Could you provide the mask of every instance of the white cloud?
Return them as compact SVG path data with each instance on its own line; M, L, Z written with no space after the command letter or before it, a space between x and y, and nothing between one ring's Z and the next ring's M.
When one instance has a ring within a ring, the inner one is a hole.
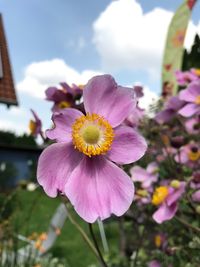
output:
M143 97L139 99L139 107L140 107L146 110L147 111L151 104L155 103L159 98L159 97L155 92L151 91L148 87L144 87L143 92L144 92L144 96Z
M6 119L2 119L1 117L0 124L0 130L15 132L16 133L21 134L26 132L26 133L28 132L28 128L26 124L25 126L25 123L22 123L16 122L12 120Z
M9 113L13 116L21 116L21 117L26 115L27 110L24 108L20 106L15 107L17 106L12 106L10 107L9 108Z
M54 59L50 60L32 63L25 68L25 75L24 79L17 84L17 88L18 90L34 97L45 98L45 94L44 93L46 89L50 86L55 86L64 81L71 85L72 83L79 84L84 84L93 76L100 74L101 73L96 71L90 70L85 70L81 72L76 71L75 69L69 66L61 59Z
M96 20L93 24L93 28L94 32L93 41L101 58L103 66L106 70L118 70L123 69L140 70L144 70L148 72L150 76L157 76L154 74L160 75L160 69L166 36L169 24L174 13L160 8L156 8L147 13L143 12L141 5L134 0L118 0L116 1L112 1ZM189 47L193 41L194 34L198 28L200 33L200 22L197 27L191 22L189 26L189 31L186 37L186 46Z

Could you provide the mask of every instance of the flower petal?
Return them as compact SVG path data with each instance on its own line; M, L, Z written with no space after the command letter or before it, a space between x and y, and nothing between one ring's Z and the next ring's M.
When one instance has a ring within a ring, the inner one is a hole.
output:
M128 164L136 161L140 159L144 154L147 148L147 145L145 139L134 129L130 127L125 126L121 126L117 128L116 127L114 134L115 134L113 142L111 148L108 152L107 155L109 159L117 163L122 164Z
M64 192L64 187L68 178L71 173L81 160L82 154L78 152L74 149L72 144L67 144L59 143L57 144L53 144L47 147L42 153L39 158L38 165L37 173L37 177L38 183L42 186L47 195L51 197L56 197L58 192L59 191Z
M129 115L136 104L133 97L134 93L134 89L128 88L118 87L114 79L109 75L100 75L102 76L97 76L91 79L85 87L83 93L84 104L86 112L99 114L109 121L113 128L115 127L125 120L125 118Z
M187 102L194 102L197 96L200 95L200 82L198 81L193 81L195 82L190 83L187 88L188 89L181 90L180 95L179 93L179 97L182 101L183 100Z
M166 109L170 109L176 111L180 109L185 103L185 101L181 100L180 100L178 96L172 96L168 101L166 104Z
M171 206L167 206L166 203L163 203L153 215L153 219L158 223L160 224L167 220L169 220L173 218L178 208L177 204L175 203L174 202Z
M113 163L100 156L90 158L86 156L73 172L70 177L65 187L65 191L66 195L73 204L75 209L80 216L86 221L92 223L99 218L103 220L109 217L112 213L118 216L120 216L126 212L130 206L132 202L134 194L134 187L132 182L129 176L121 169Z
M170 206L171 205L177 201L178 201L179 197L180 199L182 195L185 191L186 184L185 182L181 182L180 185L181 186L177 189L174 189L173 187L173 192L170 193L166 200L167 204L168 205Z
M200 190L197 190L196 192L192 194L192 200L196 202L200 202Z
M188 146L185 146L181 147L181 148L178 154L174 155L176 156L174 157L176 162L183 164L187 163L189 159L188 156L189 151L189 147Z
M131 177L134 182L143 182L147 179L149 178L149 173L147 173L147 171L139 166L135 166L131 168L130 171L132 177Z
M51 87L47 88L45 92L46 96L46 99L49 100L54 101L54 95L58 89L55 87Z
M183 108L178 111L179 114L185 117L189 117L195 114L196 113L200 112L200 106L196 104L190 103L191 104L186 104Z
M55 128L47 130L46 133L47 137L50 139L55 140L58 142L71 142L72 138L72 125L78 117L82 116L83 114L78 110L70 108L67 108L60 113L58 114L54 114L52 118L53 121L55 125Z
M176 114L177 113L173 110L171 109L167 109L165 110L164 110L158 113L155 117L156 122L158 122L160 124L165 123L171 120Z

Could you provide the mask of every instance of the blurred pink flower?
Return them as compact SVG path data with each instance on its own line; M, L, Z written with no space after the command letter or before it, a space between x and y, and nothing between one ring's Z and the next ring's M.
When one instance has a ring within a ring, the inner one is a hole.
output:
M30 120L29 125L29 129L31 133L34 137L36 137L40 134L42 134L42 123L40 119L34 110L31 109L32 115L33 113L34 120Z
M176 187L168 186L161 186L157 188L156 189L153 195L152 199L152 203L159 206L158 210L153 214L153 218L156 222L160 224L167 220L168 220L172 219L177 211L178 207L178 201L181 197L185 190L186 183L184 182L180 182L176 181Z
M140 182L142 187L143 188L147 188L151 186L152 184L158 180L159 173L158 172L158 164L155 162L151 162L147 167L146 169L142 168L139 166L135 166L130 169L131 177L134 182Z
M180 109L178 113L183 116L186 117L190 117L196 114L200 114L200 80L192 82L188 85L187 89L182 90L179 94L180 101L181 100L182 100L186 102L186 105L182 108Z

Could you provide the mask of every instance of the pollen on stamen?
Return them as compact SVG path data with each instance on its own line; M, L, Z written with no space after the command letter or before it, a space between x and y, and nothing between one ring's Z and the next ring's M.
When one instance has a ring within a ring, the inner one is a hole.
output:
M110 149L113 141L114 135L113 129L112 128L108 121L103 118L103 117L96 114L87 114L80 117L76 120L72 126L72 136L74 147L81 152L90 157L93 156L97 155L104 154Z

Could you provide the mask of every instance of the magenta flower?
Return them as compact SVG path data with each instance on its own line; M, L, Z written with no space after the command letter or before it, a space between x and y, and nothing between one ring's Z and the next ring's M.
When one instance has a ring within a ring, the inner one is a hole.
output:
M178 201L181 197L185 190L186 183L184 182L173 181L174 184L169 186L161 186L157 188L156 189L153 195L152 199L152 203L159 206L158 210L153 214L153 218L156 222L160 224L167 220L169 220L173 218L177 211L178 207Z
M200 81L194 81L188 85L187 89L182 90L179 95L180 100L182 100L186 102L186 105L182 108L180 109L178 113L183 116L186 117L190 117L195 114L200 114Z
M68 84L63 82L59 84L63 87L60 89L59 89L56 87L49 87L46 91L46 99L49 101L53 101L54 103L52 110L54 112L58 112L62 110L63 109L71 107L72 108L79 108L79 105L76 104L76 100L79 100L82 95L82 89L76 85L74 83L71 88Z
M198 162L200 158L200 150L198 144L192 143L186 145L181 147L179 152L175 157L175 161L181 164L184 164L190 167L194 167Z
M161 267L160 261L159 263L157 260L151 260L153 261L149 262L148 267Z
M153 183L157 181L158 179L159 174L158 173L158 166L156 162L149 163L146 169L144 169L139 166L135 166L130 169L131 177L134 182L140 182L143 189L144 188L149 188L152 184Z
M82 218L88 222L94 222L97 218L106 219L112 214L120 216L127 211L132 202L134 195L134 186L129 176L113 162L120 164L128 164L137 160L143 156L147 147L145 140L138 132L129 127L120 125L131 112L135 104L135 100L132 96L132 92L128 89L117 85L113 78L109 75L103 75L92 78L84 88L83 93L83 98L86 115L75 109L65 109L62 113L53 115L53 120L56 127L47 131L47 136L51 139L55 139L58 143L51 145L44 150L39 159L38 165L37 176L39 184L42 185L47 195L54 198L60 192L68 197L77 212Z
M193 117L189 119L185 122L185 127L188 133L191 134L198 134L200 131L200 115L199 115L195 117Z
M200 190L198 190L192 194L192 200L195 202L200 202Z
M124 122L125 125L132 127L136 127L140 124L139 123L144 116L144 109L142 109L137 105L133 111L126 119Z
M133 88L134 92L136 96L136 98L140 98L144 96L143 89L143 87L139 85L135 85Z
M35 111L31 109L32 115L33 113L34 120L30 120L29 125L29 129L31 133L34 137L38 137L37 136L42 133L42 123Z
M190 183L190 187L193 189L200 189L200 171L198 170L194 172L192 176L193 179L192 180Z
M191 82L197 80L198 80L198 76L193 72L195 71L183 71L185 72L180 71L176 71L175 74L177 81L178 84L182 86L186 86L187 85Z
M159 124L168 122L173 118L174 118L177 113L178 110L183 107L183 106L185 102L181 100L176 96L172 96L174 97L169 98L165 105L164 110L160 111L155 117L155 119Z
M137 102L135 107L132 113L128 116L124 122L125 125L132 127L137 127L140 121L144 116L145 112L143 108L142 110L138 105L138 103ZM139 86L134 86L133 89L136 99L136 101L140 98L144 96L143 91L143 87Z

